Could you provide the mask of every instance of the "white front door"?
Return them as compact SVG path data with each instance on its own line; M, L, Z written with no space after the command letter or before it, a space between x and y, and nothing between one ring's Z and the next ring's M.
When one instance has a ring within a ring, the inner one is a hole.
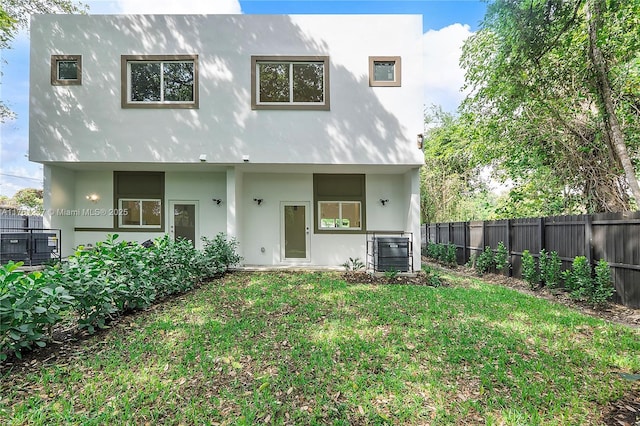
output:
M310 213L309 202L281 202L281 256L284 261L309 261L310 232L309 215Z
M172 239L176 240L181 238L190 240L195 247L198 236L198 218L197 214L198 208L198 201L170 201L169 206L170 235Z

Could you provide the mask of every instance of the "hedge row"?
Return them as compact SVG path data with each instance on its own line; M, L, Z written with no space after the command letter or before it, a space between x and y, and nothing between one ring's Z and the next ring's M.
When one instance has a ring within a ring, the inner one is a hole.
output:
M66 261L29 274L18 271L22 263L10 263L0 267L0 362L4 361L11 351L19 358L22 351L36 346L43 347L51 337L52 327L68 317L74 318L79 328L92 333L98 328L104 327L106 322L127 311L146 308L160 298L192 289L200 281L225 274L229 266L241 261L236 252L237 243L233 240L227 240L221 233L212 240L203 237L204 250L196 250L188 240L173 241L167 235L141 245L120 240L116 233L91 248L81 247Z

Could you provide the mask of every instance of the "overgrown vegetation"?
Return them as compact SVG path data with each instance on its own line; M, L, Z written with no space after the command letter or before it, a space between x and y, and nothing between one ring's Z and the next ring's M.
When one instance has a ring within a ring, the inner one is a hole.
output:
M49 266L42 271L26 274L17 270L22 263L10 263L0 267L0 361L4 361L11 352L20 357L21 351L36 346L43 347L50 340L52 327L61 321L63 316L72 317L78 327L92 333L98 328L104 328L108 321L121 313L148 307L159 298L189 290L196 286L199 280L220 276L231 265L241 261L235 252L236 244L234 239L228 240L221 234L212 240L204 238L204 249L198 252L188 240L175 241L166 236L158 238L146 246L119 240L116 233L92 248L80 247L66 262Z
M458 277L443 271L451 285L438 288L408 285L378 286L345 283L337 273L234 273L115 325L112 329L74 349L74 357L39 363L26 372L17 370L4 374L0 386L0 417L7 426L30 424L381 424L461 425L466 424L547 425L601 425L603 408L635 388L635 384L620 377L620 373L634 374L640 371L640 338L638 331L583 315L567 307L474 279Z

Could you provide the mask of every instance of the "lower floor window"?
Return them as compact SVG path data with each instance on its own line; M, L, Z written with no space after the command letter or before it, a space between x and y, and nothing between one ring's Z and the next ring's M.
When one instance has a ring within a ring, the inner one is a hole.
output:
M119 199L119 206L120 213L119 217L119 227L161 228L161 200L157 199Z
M350 201L321 201L319 204L319 229L334 229L357 230L361 229L361 203Z

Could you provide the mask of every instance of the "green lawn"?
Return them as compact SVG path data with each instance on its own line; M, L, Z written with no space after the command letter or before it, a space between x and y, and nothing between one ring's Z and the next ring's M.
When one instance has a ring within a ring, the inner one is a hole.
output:
M124 318L110 330L87 342L78 356L49 365L23 377L7 375L1 379L0 424L275 424L451 424L570 425L600 424L602 407L639 385L622 379L618 373L640 373L640 331L585 316L559 305L476 280L460 281L446 287L346 284L337 273L235 273L142 314Z

